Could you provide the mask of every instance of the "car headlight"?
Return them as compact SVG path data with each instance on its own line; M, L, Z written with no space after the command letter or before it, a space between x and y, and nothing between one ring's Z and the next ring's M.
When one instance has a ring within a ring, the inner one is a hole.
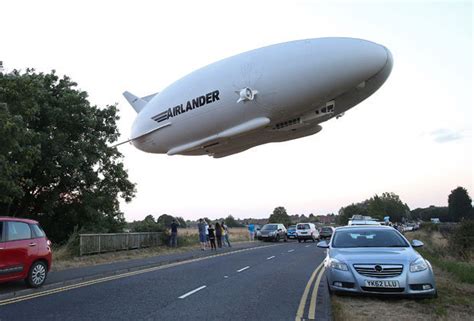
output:
M410 272L417 272L426 270L428 267L428 265L426 261L422 258L418 258L410 264Z
M329 267L339 270L344 271L348 271L348 266L344 263L343 263L338 260L333 258L334 259L329 259L328 264Z

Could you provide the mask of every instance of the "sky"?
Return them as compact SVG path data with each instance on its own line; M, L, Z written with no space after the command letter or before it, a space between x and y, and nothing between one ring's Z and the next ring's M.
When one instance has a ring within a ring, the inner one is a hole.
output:
M165 213L194 220L200 217L218 218L232 215L238 218L267 218L276 206L284 206L289 214L318 214L336 213L342 207L385 192L394 192L412 209L431 205L446 206L449 192L461 185L474 197L472 128L473 120L473 20L472 1L177 1L40 1L2 0L0 16L0 59L7 70L33 68L46 73L53 69L72 78L81 90L87 91L92 104L102 106L117 103L121 119L118 123L122 141L128 139L136 113L120 93L127 90L139 96L155 93L194 70L220 59L263 46L299 39L340 36L366 39L384 45L393 53L394 65L391 75L383 86L367 100L345 113L344 117L323 123L323 130L315 135L287 142L262 145L239 154L220 159L207 157L173 156L143 153L127 143L119 147L131 181L137 184L136 196L131 203L120 202L127 221L140 220L149 214L157 216Z

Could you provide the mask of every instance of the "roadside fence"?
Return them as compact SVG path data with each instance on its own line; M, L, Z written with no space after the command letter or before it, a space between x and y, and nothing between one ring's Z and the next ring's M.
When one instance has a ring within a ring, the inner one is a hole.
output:
M93 234L80 234L80 256L91 254L95 254L114 251L137 249L142 248L162 245L162 233L158 232L142 232L140 233L115 233Z

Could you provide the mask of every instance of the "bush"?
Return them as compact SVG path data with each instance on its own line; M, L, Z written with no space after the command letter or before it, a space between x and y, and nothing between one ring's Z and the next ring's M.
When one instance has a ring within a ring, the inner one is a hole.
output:
M466 220L461 222L457 228L453 230L448 239L449 245L451 249L464 259L468 260L472 256L474 249L474 220Z

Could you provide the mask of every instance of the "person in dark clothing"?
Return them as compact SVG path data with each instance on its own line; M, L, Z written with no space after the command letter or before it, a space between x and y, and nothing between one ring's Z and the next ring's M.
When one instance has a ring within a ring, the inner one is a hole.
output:
M170 227L171 231L170 242L170 246L173 247L177 247L177 229L179 225L175 219L173 219L173 220Z
M211 252L213 248L215 250L216 250L215 233L215 231L211 224L210 224L208 229L209 235L209 239L211 246Z
M222 229L219 223L217 222L215 225L215 231L217 243L217 246L220 248L222 248Z

